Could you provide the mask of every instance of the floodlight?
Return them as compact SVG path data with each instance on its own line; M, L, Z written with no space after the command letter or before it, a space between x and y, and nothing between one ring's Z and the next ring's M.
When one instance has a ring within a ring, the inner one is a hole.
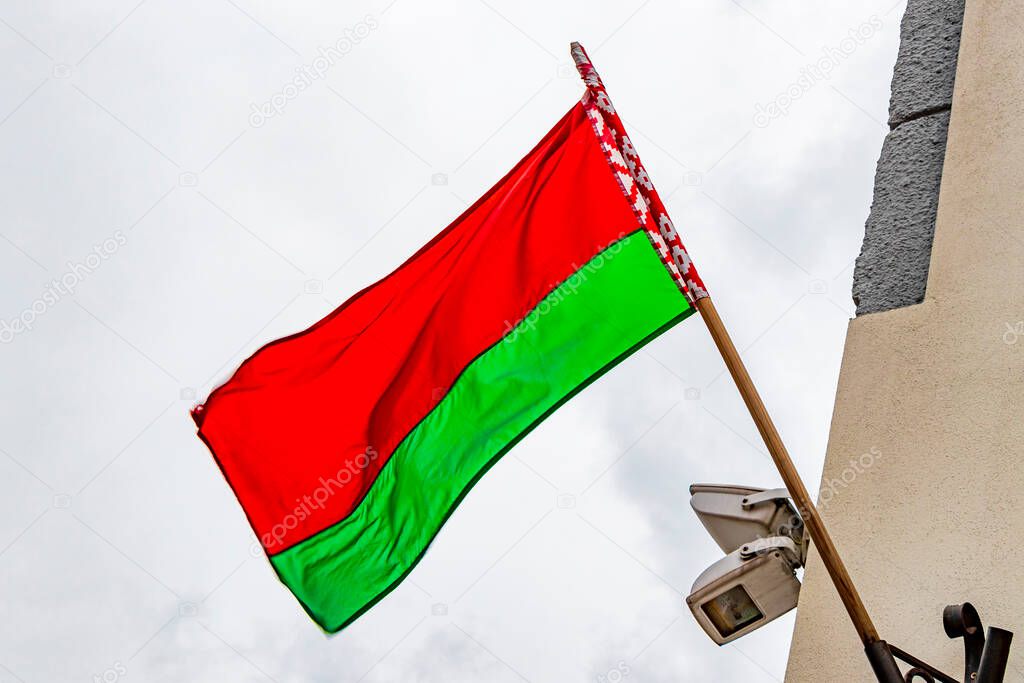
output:
M711 536L726 554L697 578L686 601L696 620L714 641L721 645L741 637L796 607L800 586L794 571L805 563L807 548L801 516L789 501L786 489L768 490L744 486L698 484L690 487L692 507Z

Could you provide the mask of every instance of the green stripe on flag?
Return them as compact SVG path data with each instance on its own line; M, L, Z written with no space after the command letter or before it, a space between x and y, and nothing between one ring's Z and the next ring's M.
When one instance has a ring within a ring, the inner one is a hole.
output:
M643 232L638 230L607 248L549 294L512 332L469 364L442 400L402 441L358 507L347 518L271 558L272 564L312 617L328 632L340 630L390 591L414 567L451 512L488 468L550 413L635 350L693 312Z

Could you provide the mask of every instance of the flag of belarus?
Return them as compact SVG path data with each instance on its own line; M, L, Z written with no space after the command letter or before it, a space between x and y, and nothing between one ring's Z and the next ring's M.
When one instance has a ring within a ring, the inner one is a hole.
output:
M192 412L201 437L211 450L280 577L319 625L330 633L343 628L390 591L412 570L455 507L487 469L548 415L635 350L692 313L704 289L583 48L574 43L573 54L588 91L515 168L463 214L391 274L357 294L307 330L264 346Z

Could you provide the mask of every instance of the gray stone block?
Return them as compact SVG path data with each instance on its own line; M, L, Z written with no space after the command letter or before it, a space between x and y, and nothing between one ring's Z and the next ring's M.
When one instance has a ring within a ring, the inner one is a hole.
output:
M953 89L964 9L964 0L909 0L901 26L901 40L892 82L889 117L890 128L912 118L950 107Z
M853 295L858 315L892 309L921 302L925 294L950 113L941 112L903 123L887 135L876 170L873 201L866 225L865 236L854 272Z

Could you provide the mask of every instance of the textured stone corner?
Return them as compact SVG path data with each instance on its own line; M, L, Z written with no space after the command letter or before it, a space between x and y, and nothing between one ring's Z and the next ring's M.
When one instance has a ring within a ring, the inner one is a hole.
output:
M925 295L935 225L964 9L964 0L909 0L901 26L901 42L892 80L889 121L891 131L885 139L876 172L872 205L865 227L865 235L854 273L853 299L857 306L857 315L883 311L920 303Z
M901 26L901 41L892 81L889 115L889 126L893 128L910 119L932 112L949 108L951 104L965 3L964 0L909 0Z
M949 118L948 111L904 123L887 135L876 170L873 201L867 222L861 253L857 260L854 274L853 293L858 315L921 303L925 294L937 209Z

